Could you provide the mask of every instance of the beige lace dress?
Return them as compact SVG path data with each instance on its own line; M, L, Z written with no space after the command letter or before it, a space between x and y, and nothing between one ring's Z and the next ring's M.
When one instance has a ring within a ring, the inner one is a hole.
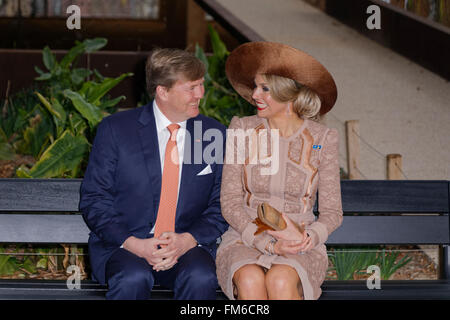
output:
M338 150L338 134L336 129L330 129L320 123L305 119L300 129L288 138L278 137L278 161L272 152L277 150L275 134L271 134L267 119L252 116L242 118L234 117L230 123L228 135L226 153L226 161L224 165L221 189L221 200L222 214L230 226L222 237L222 241L218 249L216 259L218 280L222 289L229 299L234 299L232 278L236 270L247 264L256 264L268 269L274 264L285 264L295 268L302 283L304 296L306 300L317 299L321 296L321 286L326 275L328 260L325 243L328 237L343 221L341 200ZM265 232L254 237L256 226L252 221L256 218L256 207L263 202L267 202L280 211L284 212L294 221L298 223L305 222L307 231L313 240L314 248L303 254L282 256L268 254L265 249L272 237ZM249 143L253 139L247 138L245 145L237 143L238 138L230 137L230 132L237 132L236 128L248 133L255 132L260 138ZM316 199L317 189L319 217L315 219L313 208ZM249 152L256 144L262 150L255 153ZM252 154L259 154L256 161ZM239 162L239 156L246 161ZM266 140L262 133L267 132ZM231 162L230 155L235 156ZM267 161L272 156L272 162Z

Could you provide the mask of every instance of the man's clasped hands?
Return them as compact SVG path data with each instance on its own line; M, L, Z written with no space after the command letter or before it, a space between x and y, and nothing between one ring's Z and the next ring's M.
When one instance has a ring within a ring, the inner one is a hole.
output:
M144 259L152 266L155 271L162 271L171 269L178 261L178 258L189 250L197 245L197 243L193 236L189 233L164 232L158 237L144 239L140 239L133 236L130 237L124 242L123 247L131 252Z

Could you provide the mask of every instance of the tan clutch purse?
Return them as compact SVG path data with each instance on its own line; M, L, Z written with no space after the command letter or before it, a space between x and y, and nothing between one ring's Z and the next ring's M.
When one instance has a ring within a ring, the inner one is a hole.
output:
M269 203L263 202L265 203L260 204L257 209L257 213L258 217L253 221L258 227L257 231L253 234L255 235L259 234L267 230L278 231L285 229L287 226L286 222L279 211L268 204ZM299 227L295 222L294 225L298 228L301 233L304 233L305 229L304 228L304 223Z

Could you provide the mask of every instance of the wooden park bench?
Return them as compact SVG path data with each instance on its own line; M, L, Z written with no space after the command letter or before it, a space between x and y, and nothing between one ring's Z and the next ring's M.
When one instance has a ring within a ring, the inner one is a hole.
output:
M328 280L324 281L322 299L450 299L450 259L449 255L450 233L449 208L449 181L433 181L343 180L341 185L344 216L343 224L328 238L327 245L386 245L425 244L440 245L441 253L439 269L440 280L381 280L381 289L368 289L366 281L361 280L341 281ZM79 199L80 179L0 179L0 243L69 244L87 245L89 231L78 211ZM19 280L0 280L0 299L104 299L107 288L90 280L81 280L81 289L69 289L64 280ZM169 290L156 286L152 293L152 299L170 299L173 293ZM218 299L225 299L223 293L218 289Z

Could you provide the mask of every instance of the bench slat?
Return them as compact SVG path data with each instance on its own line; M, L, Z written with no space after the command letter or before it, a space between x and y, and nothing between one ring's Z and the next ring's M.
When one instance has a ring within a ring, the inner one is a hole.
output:
M9 243L65 243L82 244L87 243L89 230L80 214L69 214L65 215L49 214L0 214L0 242Z
M0 179L0 212L15 212L19 211L38 212L79 212L79 192L82 179Z
M381 280L380 286L381 290L368 290L366 281L360 280L341 281L337 280L327 280L321 285L323 292L319 300L334 300L369 299L374 300L381 299L385 300L390 299L440 299L450 300L450 282L447 280ZM89 280L81 281L81 290L68 290L65 281L39 280L0 280L0 300L7 299L21 300L26 299L52 300L59 299L73 299L90 300L105 299L106 287L98 284ZM157 285L152 290L152 300L159 299L173 299L173 292ZM225 300L227 299L221 290L217 289L217 300Z
M449 225L449 216L415 216L345 216L343 224L328 239L327 244L418 244L450 244ZM71 243L82 244L87 243L89 231L81 215L77 214L72 215L38 214L0 214L0 242L7 243Z
M330 235L327 244L339 245L344 244L371 244L375 245L380 244L450 244L449 215L435 216L430 216L412 215L410 216L345 216L342 225Z
M449 213L449 181L397 180L341 180L341 186L343 211L347 213L441 213Z
M450 300L450 282L447 280L380 280L380 289L368 290L366 281L362 280L336 281L328 280L323 283L322 287L323 293L319 299L322 300L407 300L411 299L415 300L419 299L438 300Z
M449 181L432 181L414 180L403 181L395 180L342 180L341 185L343 210L347 213L424 213L449 213ZM0 179L0 212L28 211L33 212L46 211L77 212L79 208L79 191L82 179ZM317 203L314 210L317 212Z

